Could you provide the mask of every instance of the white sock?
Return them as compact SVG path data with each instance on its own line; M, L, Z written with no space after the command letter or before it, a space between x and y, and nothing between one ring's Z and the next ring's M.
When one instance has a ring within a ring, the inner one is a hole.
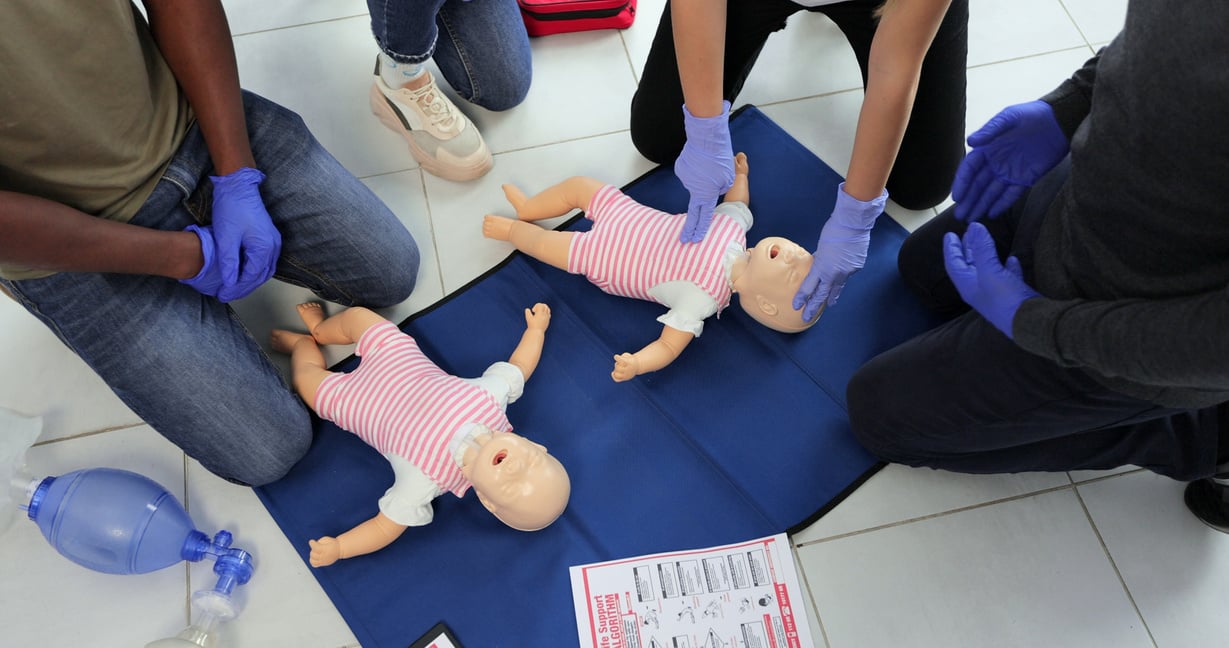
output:
M380 76L389 87L395 89L401 88L406 83L422 75L425 71L424 65L420 63L416 64L410 63L400 63L392 59L387 54L380 52L379 57L381 62L380 69Z

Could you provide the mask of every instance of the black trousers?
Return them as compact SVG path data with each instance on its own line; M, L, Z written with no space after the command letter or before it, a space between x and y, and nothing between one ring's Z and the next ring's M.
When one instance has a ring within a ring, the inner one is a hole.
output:
M854 435L875 455L892 462L971 473L1105 469L1135 464L1178 480L1195 480L1217 472L1218 433L1225 405L1193 411L1167 408L1110 391L1080 369L1067 368L1025 351L963 303L943 268L941 241L945 231L963 232L966 226L949 209L913 233L903 245L898 258L901 275L928 306L953 319L872 359L854 374L846 393ZM1042 219L1067 175L1069 164L1064 161L1007 213L986 223L1004 259L1009 252L1019 257L1027 280L1031 282L1036 235Z
M913 109L887 188L893 200L910 210L934 207L948 196L957 166L964 155L968 0L953 1L925 58ZM681 151L685 140L681 107L684 102L672 34L671 8L668 1L631 105L631 133L634 144L644 157L661 164L673 163ZM788 16L807 8L787 0L728 0L725 47L724 96L733 105L769 34L785 27ZM856 54L865 87L870 47L877 25L873 12L883 0L853 0L809 9L827 15L845 35Z

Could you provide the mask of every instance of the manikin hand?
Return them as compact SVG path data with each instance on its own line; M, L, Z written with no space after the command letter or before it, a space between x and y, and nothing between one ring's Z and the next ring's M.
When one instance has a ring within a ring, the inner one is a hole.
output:
M944 259L946 271L962 298L988 321L1011 339L1014 316L1023 302L1040 294L1024 282L1020 263L1015 256L1009 257L1005 266L1000 263L994 242L987 229L981 223L971 223L962 240L954 232L948 232L944 237Z
M617 382L629 381L639 375L639 362L635 355L628 353L623 353L618 355L614 356L615 366L611 374L613 379Z
M210 297L216 297L223 284L221 268L217 262L216 250L212 227L192 225L184 229L196 234L200 239L203 262L200 271L192 278L180 280L181 282Z
M734 161L728 123L730 103L723 101L723 112L717 116L706 118L697 118L683 105L686 142L674 166L675 173L690 195L688 211L680 237L681 243L695 243L703 240L709 228L718 197L730 188L734 180Z
M973 149L960 164L953 185L952 196L956 203L955 216L962 220L975 221L983 217L995 217L1007 210L1024 192L1062 160L1069 150L1069 142L1061 129L1049 104L1038 100L1006 107L967 139Z
M862 202L845 192L845 183L841 183L838 188L836 201L831 215L821 231L811 267L792 303L794 310L802 310L803 321L811 321L823 306L835 305L848 278L864 266L870 239L870 233L878 216L882 213L888 196L885 189L877 199Z
M210 176L214 186L212 218L212 226L216 243L216 254L224 283L217 296L221 302L228 302L248 295L273 275L280 254L282 239L270 217L259 192L259 186L265 177L259 170L245 167L225 176Z
M543 303L534 304L533 309L525 308L526 329L545 331L549 325L551 314L550 307Z
M326 536L316 540L309 540L310 551L309 562L313 567L319 567L331 565L341 558L341 546L339 541L333 537Z

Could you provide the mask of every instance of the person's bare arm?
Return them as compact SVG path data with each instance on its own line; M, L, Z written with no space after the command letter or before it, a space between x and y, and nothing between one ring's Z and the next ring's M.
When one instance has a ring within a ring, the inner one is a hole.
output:
M950 4L950 0L895 0L886 5L872 44L869 59L866 92L858 121L851 161L845 185L845 192L861 201L872 201L882 193L900 147L913 105L923 60Z
M179 279L191 278L199 272L204 261L199 237L192 232L167 232L99 218L54 201L19 193L0 191L0 262L47 271L82 271L156 275Z
M638 375L659 370L667 366L678 357L694 337L692 333L664 326L661 336L634 354L625 353L615 356L615 366L611 377L617 382L629 380Z
M726 16L726 5L724 1L702 0L671 0L671 16L676 55L685 104L693 116L700 117L713 117L722 114Z
M147 12L151 30L159 49L191 104L210 153L217 175L227 175L243 167L255 167L247 130L232 39L222 4L217 0L142 0Z
M309 563L314 567L331 565L338 560L374 552L389 545L403 534L407 526L396 523L381 513L335 538L326 536L319 539L309 541L310 551Z

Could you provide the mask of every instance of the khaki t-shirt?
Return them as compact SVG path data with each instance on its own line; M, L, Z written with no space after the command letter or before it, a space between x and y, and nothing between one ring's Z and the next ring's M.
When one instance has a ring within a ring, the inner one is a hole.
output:
M124 222L133 217L153 189L185 136L192 119L191 109L154 42L144 18L128 0L5 0L0 1L0 126L0 189L50 199L101 217ZM52 273L0 265L0 275L12 279L27 279Z

